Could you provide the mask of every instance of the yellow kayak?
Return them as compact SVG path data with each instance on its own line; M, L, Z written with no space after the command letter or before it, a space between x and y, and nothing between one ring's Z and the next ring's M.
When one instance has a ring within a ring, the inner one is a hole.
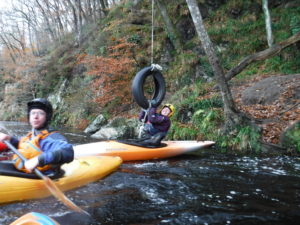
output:
M54 181L58 188L63 191L73 189L98 180L104 177L112 172L118 168L122 162L122 159L119 157L103 156L99 157L83 157L76 159L72 162L68 164L64 164L62 167L64 174L62 177L55 180ZM51 195L44 183L44 181L40 179L36 179L20 177L9 175L7 175L5 170L9 170L6 163L0 163L0 203L4 203L16 201L20 201L30 199L34 199L46 197ZM12 165L10 165L12 170L14 169Z

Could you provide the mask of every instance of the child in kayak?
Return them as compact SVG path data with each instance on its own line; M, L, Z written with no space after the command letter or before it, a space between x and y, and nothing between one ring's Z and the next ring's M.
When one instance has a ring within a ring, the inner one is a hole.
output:
M44 172L45 175L51 176L58 173L61 165L73 161L74 157L74 153L73 146L67 141L65 137L56 131L52 130L48 126L52 118L53 110L51 103L45 99L41 98L37 98L27 103L28 109L28 119L32 129L27 135L19 140L17 137L8 135L0 132L0 142L6 140L16 147L28 160L24 164L20 158L16 155L12 156L15 163L16 168L25 172L30 173L36 168Z
M160 145L160 141L165 137L171 125L171 121L170 118L174 114L175 110L174 106L171 104L165 104L162 108L160 112L161 113L157 113L157 108L155 107L151 107L151 105L149 111L145 110L142 110L139 115L139 120L143 122L144 122L144 126L143 131L144 129L145 134L144 134L147 140L143 141L147 144L154 145Z

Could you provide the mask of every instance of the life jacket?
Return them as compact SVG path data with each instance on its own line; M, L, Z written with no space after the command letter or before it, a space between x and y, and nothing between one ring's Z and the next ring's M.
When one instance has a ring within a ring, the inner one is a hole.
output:
M18 150L26 159L30 159L39 155L43 152L42 151L39 144L39 141L45 138L56 131L50 132L48 130L44 130L39 133L39 134L32 138L32 132L30 132L24 137L20 139L18 146ZM14 164L16 168L17 169L22 171L28 173L24 166L24 162L15 154L14 153L13 158ZM45 171L50 169L53 167L50 165L46 165L42 167L36 167L41 171Z

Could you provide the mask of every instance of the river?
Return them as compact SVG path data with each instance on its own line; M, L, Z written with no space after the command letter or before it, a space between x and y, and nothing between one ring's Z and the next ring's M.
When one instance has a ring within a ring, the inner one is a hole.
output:
M118 170L103 179L80 188L65 192L67 196L79 206L90 213L91 217L72 212L53 197L1 205L0 224L7 225L19 217L29 212L39 212L47 215L64 225L96 225L100 224L119 225L155 224L168 225L174 224L183 225L204 224L233 224L246 225L250 224L271 225L297 224L300 219L300 158L284 156L265 157L233 156L217 154L215 149L210 149L211 153L182 155L178 157L162 160L129 162L123 163ZM87 143L95 140L75 130L61 130L73 144ZM5 122L5 126L13 133L23 135L28 129L27 124Z

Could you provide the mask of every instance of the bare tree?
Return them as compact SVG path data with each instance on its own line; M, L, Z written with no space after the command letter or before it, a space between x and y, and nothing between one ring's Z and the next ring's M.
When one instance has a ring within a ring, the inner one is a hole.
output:
M66 0L68 4L67 6L66 4L67 9L69 7L71 7L73 18L73 30L76 32L74 33L78 33L79 28L78 27L78 17L76 11L76 6L70 1L72 0Z
M10 57L15 64L16 62L16 57L14 53L14 49L11 47L10 43L8 43L3 35L3 34L0 33L0 39L2 42L2 44L4 44L8 50Z
M64 32L64 27L62 22L61 15L62 10L61 5L59 1L54 1L54 3L55 15L59 30L59 36L63 36Z
M51 15L48 15L45 9L41 4L39 1L40 0L35 0L43 16L43 18L46 24L48 32L50 33L50 37L51 36L53 41L56 40L56 36L52 28L49 18L51 18Z
M225 122L225 128L230 129L239 124L245 121L245 116L240 112L239 112L235 106L230 89L227 83L225 78L225 74L219 62L219 60L216 54L212 43L204 26L201 13L197 4L196 0L186 0L190 12L198 35L201 41L203 47L214 72L214 76L220 89L221 94L224 105Z

